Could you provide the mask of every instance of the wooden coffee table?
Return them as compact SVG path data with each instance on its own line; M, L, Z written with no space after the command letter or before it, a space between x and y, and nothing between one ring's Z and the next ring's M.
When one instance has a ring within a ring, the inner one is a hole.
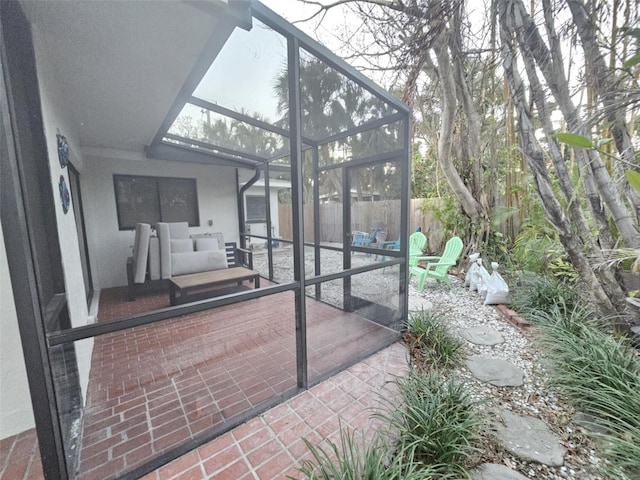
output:
M259 288L260 284L260 280L259 273L244 267L235 267L231 268L172 277L170 280L170 304L173 305L189 302L189 292L193 290L200 290L207 287L213 287L235 283L240 286L244 280L249 280L254 282L254 288Z

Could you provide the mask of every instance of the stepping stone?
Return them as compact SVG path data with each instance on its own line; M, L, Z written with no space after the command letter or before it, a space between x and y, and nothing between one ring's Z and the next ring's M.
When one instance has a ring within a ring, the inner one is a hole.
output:
M511 469L504 465L485 463L473 471L472 472L472 480L528 480L527 478L518 472Z
M537 462L549 466L560 466L564 465L565 448L560 445L559 439L542 420L529 416L521 416L501 409L493 423L497 436L507 451L525 460Z
M493 346L504 342L503 336L496 330L486 326L479 326L473 328L467 329L460 332L461 336L470 342L479 345Z
M478 380L489 383L495 386L521 386L524 382L524 372L516 366L504 360L487 358L475 355L468 358L466 362L467 366L471 372Z
M409 304L408 308L409 312L419 312L423 310L428 311L426 310L430 310L434 307L431 302L422 297L417 296L413 296L409 295Z

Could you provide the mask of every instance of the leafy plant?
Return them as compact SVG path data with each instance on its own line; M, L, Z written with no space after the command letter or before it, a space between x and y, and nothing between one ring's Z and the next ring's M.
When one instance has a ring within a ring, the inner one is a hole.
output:
M607 462L605 467L610 478L640 478L640 358L626 338L609 335L600 328L603 319L595 320L593 313L577 305L573 310L564 313L557 309L550 312L538 312L535 316L542 333L542 344L554 366L549 373L549 383L567 396L577 409L591 416L597 424L611 433L606 435L593 435L598 439Z
M548 267L550 274L558 280L558 281L566 283L576 283L580 281L580 276L566 254L562 254L550 260Z
M528 317L537 312L547 312L556 311L563 315L574 310L580 301L579 293L575 286L544 276L537 276L523 279L522 284L514 288L512 298L512 305L515 310Z
M454 378L443 380L437 372L426 373L411 368L407 377L397 381L402 401L391 405L391 411L385 417L394 432L398 432L399 440L396 456L403 459L403 465L419 465L422 469L423 478L443 479L467 477L467 466L471 465L481 441L480 432L484 420L479 411L478 402L472 399L464 384L456 382Z
M541 274L545 272L548 266L550 253L552 256L562 251L562 247L553 228L545 219L539 222L528 222L523 225L514 243L513 254L518 265L524 270Z
M482 248L483 257L499 263L503 270L508 270L513 268L513 263L510 243L508 238L504 236L501 232L495 231L487 236L487 240Z
M356 433L345 428L340 429L340 446L330 441L326 441L329 448L313 445L305 439L302 439L312 455L313 460L305 460L299 470L303 477L310 480L328 479L343 480L377 480L424 479L423 474L418 475L413 465L403 465L399 459L392 456L389 442L384 442L380 437L376 437L373 443L367 447L364 435L360 439L356 438ZM293 479L296 477L287 477Z
M422 208L431 211L439 222L441 222L446 237L450 237L455 235L464 236L468 226L468 221L462 212L460 207L457 203L454 196L450 195L443 195L438 202L424 202Z
M612 138L598 139L590 139L581 135L567 132L562 132L556 134L550 135L560 142L572 147L582 148L595 150L604 155L610 156L612 155L600 148L610 143L614 140ZM640 192L640 172L633 170L626 170L625 175L629 185L637 191ZM618 161L626 163L620 157L614 157ZM635 165L629 164L629 166L638 168Z
M640 249L628 248L618 248L620 249L604 250L602 252L610 256L609 260L600 265L596 265L599 267L610 268L621 267L632 272L640 272Z
M460 339L450 333L441 316L429 310L423 310L410 316L407 326L407 339L410 351L415 360L422 363L445 369L458 365L462 359L462 351L464 344Z

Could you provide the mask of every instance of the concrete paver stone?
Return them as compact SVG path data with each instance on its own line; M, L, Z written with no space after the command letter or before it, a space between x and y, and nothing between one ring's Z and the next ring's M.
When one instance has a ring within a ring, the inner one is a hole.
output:
M465 339L472 343L479 345L491 346L499 344L504 342L504 338L498 331L487 326L479 326L477 327L471 328L460 331L460 335Z
M504 465L498 464L486 463L481 465L472 472L472 480L526 480L528 478L518 472L511 469Z
M433 303L424 298L419 296L415 296L409 295L409 305L408 309L410 313L419 312L423 310L431 310L433 307Z
M477 355L473 355L467 359L467 366L473 375L478 379L482 381L487 382L495 386L523 386L524 372L516 366L504 360L498 359L487 358Z
M493 423L498 438L502 443L506 450L523 459L536 462L550 466L560 466L564 465L565 448L561 446L558 438L543 421L535 417L518 415L504 409L500 409L496 418Z

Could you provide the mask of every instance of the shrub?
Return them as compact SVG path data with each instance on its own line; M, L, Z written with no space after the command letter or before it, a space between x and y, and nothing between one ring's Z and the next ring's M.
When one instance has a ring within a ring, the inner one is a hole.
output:
M379 480L424 479L423 474L418 475L412 465L401 465L401 458L394 458L391 454L391 447L378 436L371 445L366 446L363 434L361 439L356 439L356 434L342 427L340 431L341 446L327 440L328 449L312 445L306 439L302 439L312 455L313 460L305 460L299 470L303 477L310 480L328 479L345 480Z
M537 311L548 312L557 310L563 315L567 314L572 311L581 301L576 287L575 286L546 277L537 275L532 277L524 278L519 286L514 289L511 301L512 308L524 315L528 317Z
M441 379L437 372L425 373L411 368L407 377L397 381L402 401L391 407L390 413L382 415L388 422L392 430L398 434L399 440L396 456L403 459L403 465L419 465L424 478L442 479L467 477L467 465L470 465L480 443L480 429L484 422L478 410L478 403L471 398L465 386L452 379Z
M423 310L410 316L407 326L407 340L411 354L418 363L426 363L444 369L450 368L459 364L463 357L463 350L464 343L458 338L452 335L443 321L443 317L428 310Z
M613 478L640 478L640 358L626 338L612 336L601 330L601 321L594 320L593 314L583 307L577 307L566 314L557 309L549 313L539 312L534 316L542 331L542 344L554 366L549 373L549 383L566 395L576 408L594 418L596 423L610 431L609 435L593 435L601 440L603 455L607 460L608 474Z
M561 254L563 250L555 230L543 217L537 216L535 220L532 220L523 224L517 237L514 243L513 252L514 260L522 269L540 274L546 272L549 263L549 259Z

